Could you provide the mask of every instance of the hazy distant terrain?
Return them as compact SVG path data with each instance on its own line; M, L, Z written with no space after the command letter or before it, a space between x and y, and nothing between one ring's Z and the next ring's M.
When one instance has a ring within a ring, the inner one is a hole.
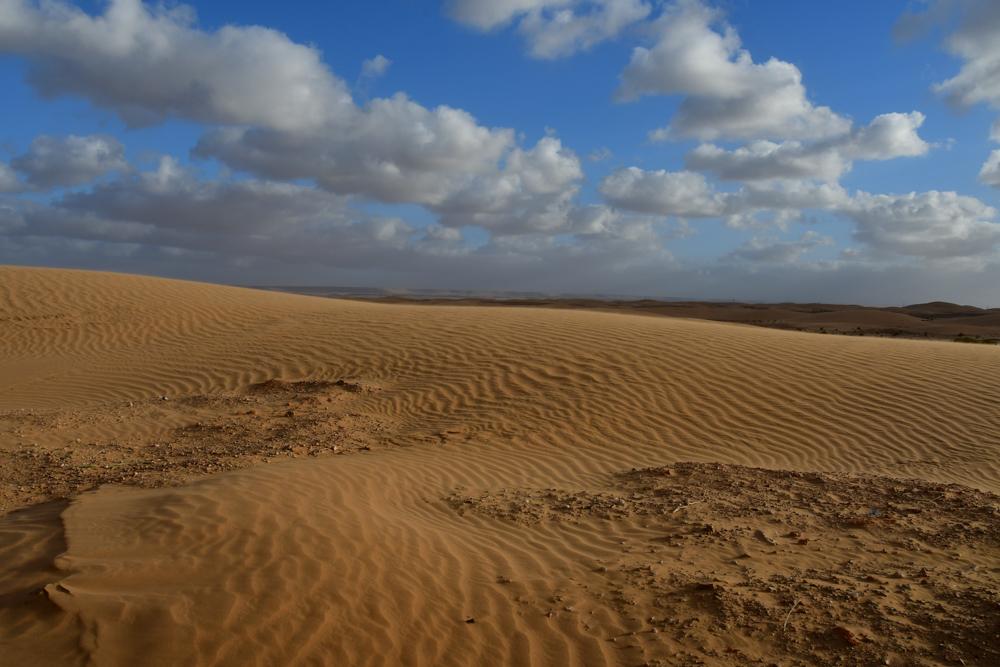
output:
M987 309L943 302L935 302L895 307L864 307L855 305L778 303L747 304L728 301L691 301L678 298L650 298L607 295L550 295L535 293L320 287L258 287L267 290L331 298L373 299L386 302L431 305L467 305L513 307L590 309L738 323L777 328L852 335L909 336L948 338L963 336L987 340L1000 337L1000 308Z

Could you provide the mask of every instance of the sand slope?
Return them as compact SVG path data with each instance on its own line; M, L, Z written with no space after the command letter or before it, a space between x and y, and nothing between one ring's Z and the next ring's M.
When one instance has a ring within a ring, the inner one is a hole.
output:
M112 412L127 402L241 391L268 378L357 382L380 390L352 398L350 415L389 426L364 450L344 456L270 456L267 464L205 477L184 486L136 491L109 485L77 496L66 509L43 506L0 519L0 625L0 664L233 665L657 664L732 663L725 650L740 642L741 659L781 661L790 648L769 650L765 637L705 629L692 640L681 633L625 649L616 638L642 629L637 611L604 600L614 592L598 563L622 558L623 548L646 550L661 525L644 516L524 525L499 517L455 511L454 497L605 489L620 470L699 460L806 471L871 472L1000 491L1000 351L995 347L919 341L825 336L720 323L571 310L390 305L329 300L136 277L0 267L0 411L0 456L30 456L75 442L80 424L27 416L82 409L99 416L86 438L166 438L185 423L183 410L158 419ZM792 554L777 554L789 571L799 566ZM939 553L926 566L943 567L949 556Z

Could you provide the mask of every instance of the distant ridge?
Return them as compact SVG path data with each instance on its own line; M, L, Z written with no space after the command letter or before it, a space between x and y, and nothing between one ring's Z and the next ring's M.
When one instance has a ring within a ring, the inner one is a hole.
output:
M674 297L601 294L515 291L477 290L449 290L392 288L320 286L244 286L253 289L331 298L364 298L397 297L417 299L493 299L501 300L514 299L587 299L605 301L629 301L652 300L667 302L684 302L692 299ZM721 302L724 300L708 300L712 302Z
M854 304L804 303L748 303L729 300L700 301L667 297L642 297L633 295L571 294L474 290L445 290L386 288L273 286L252 288L268 291L320 297L371 300L386 303L496 307L520 307L599 310L737 323L770 328L832 334L949 339L964 337L993 341L1000 339L1000 309L987 309L939 301L896 307L867 307Z

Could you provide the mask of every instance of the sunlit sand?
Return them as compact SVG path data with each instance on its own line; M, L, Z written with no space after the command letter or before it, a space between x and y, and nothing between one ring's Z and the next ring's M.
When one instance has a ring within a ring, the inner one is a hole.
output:
M995 628L1000 545L1000 347L931 340L827 335L729 323L581 309L388 304L325 299L123 275L0 267L0 665L450 665L835 664L997 664L1000 652Z

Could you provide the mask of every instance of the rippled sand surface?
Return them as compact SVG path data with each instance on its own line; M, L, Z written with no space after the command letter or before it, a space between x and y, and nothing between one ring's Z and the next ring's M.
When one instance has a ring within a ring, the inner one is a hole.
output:
M112 407L166 397L233 395L270 379L350 382L379 389L352 397L351 415L388 427L365 446L341 456L270 456L240 470L191 477L185 484L143 490L107 483L63 501L46 502L44 489L30 506L0 517L0 665L473 665L737 664L751 656L786 665L763 638L705 630L690 645L673 633L626 644L657 600L638 600L644 616L612 599L605 565L632 552L660 548L657 518L640 514L524 524L505 516L459 511L455 497L608 489L617 473L688 460L797 471L864 472L1000 492L1000 351L997 347L908 340L836 337L702 321L571 310L394 305L332 300L121 275L0 267L0 456L65 447L75 434L53 421L26 443L17 431L31 427L27 415L62 410L105 412L86 437L110 440L132 429L150 443L185 424L182 411L136 424L109 416ZM774 554L792 572L799 557L779 550ZM684 517L670 507L663 520Z

